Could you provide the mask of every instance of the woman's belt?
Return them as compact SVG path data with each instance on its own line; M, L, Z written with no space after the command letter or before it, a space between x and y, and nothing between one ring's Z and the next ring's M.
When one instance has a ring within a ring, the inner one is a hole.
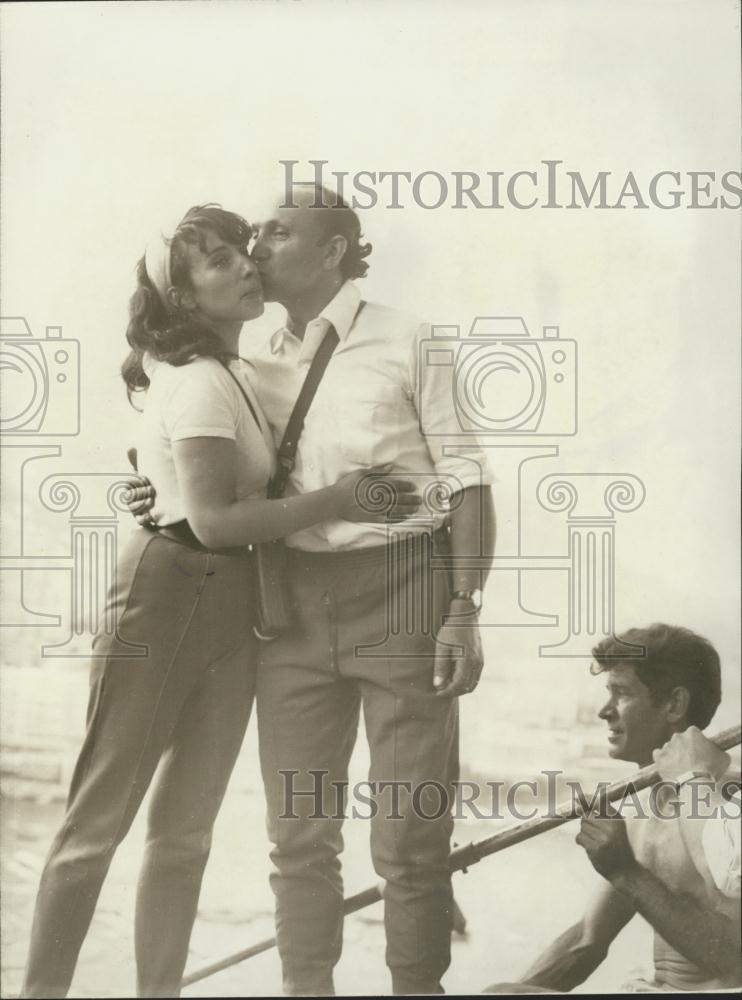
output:
M165 526L160 526L154 523L144 524L145 528L155 534L200 552L236 556L245 556L251 551L251 547L247 545L238 547L210 548L202 544L191 528L189 522L185 519Z

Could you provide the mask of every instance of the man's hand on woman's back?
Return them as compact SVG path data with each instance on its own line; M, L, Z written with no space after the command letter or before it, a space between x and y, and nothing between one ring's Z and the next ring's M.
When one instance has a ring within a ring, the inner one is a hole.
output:
M139 474L137 470L137 451L134 447L127 450L127 456L135 472L127 480L128 491L124 498L126 504L131 514L139 524L148 525L152 523L151 512L153 508L156 495L155 489L147 477Z

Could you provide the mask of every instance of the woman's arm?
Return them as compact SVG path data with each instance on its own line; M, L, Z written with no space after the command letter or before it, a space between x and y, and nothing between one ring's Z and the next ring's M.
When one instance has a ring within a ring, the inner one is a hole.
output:
M421 499L413 493L413 483L394 479L394 488L397 496L393 508L377 513L364 508L357 489L360 480L374 470L354 472L328 487L299 496L270 500L235 500L237 456L235 442L227 438L201 437L174 441L172 447L176 472L188 522L200 541L209 548L233 547L279 538L317 523L336 518L366 522L384 522L405 517L417 510Z

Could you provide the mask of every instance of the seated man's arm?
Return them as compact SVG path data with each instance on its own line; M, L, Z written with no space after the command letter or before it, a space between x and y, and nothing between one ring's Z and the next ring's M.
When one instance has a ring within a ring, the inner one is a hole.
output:
M636 860L627 836L625 821L619 815L593 816L583 818L577 840L585 849L594 867L651 925L664 940L681 954L711 976L727 976L738 974L740 967L739 938L739 923L720 913L711 901L702 902L694 897L671 891L660 879Z
M600 888L592 898L583 918L557 938L528 970L520 981L531 985L566 993L584 982L600 965L606 956L610 945L635 912L628 899L609 884Z
M671 892L663 882L647 869L637 863L613 879L613 884L630 900L636 909L671 946L711 976L740 975L740 949L739 923L715 910L712 905L704 905L694 897Z

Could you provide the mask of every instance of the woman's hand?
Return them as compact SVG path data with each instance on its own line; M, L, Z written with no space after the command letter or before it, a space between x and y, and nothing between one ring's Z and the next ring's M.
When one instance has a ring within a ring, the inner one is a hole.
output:
M387 466L351 472L343 477L331 488L335 496L335 515L342 519L359 523L392 523L402 521L417 513L422 503L422 498L415 491L415 484L403 478L394 477L389 474Z

